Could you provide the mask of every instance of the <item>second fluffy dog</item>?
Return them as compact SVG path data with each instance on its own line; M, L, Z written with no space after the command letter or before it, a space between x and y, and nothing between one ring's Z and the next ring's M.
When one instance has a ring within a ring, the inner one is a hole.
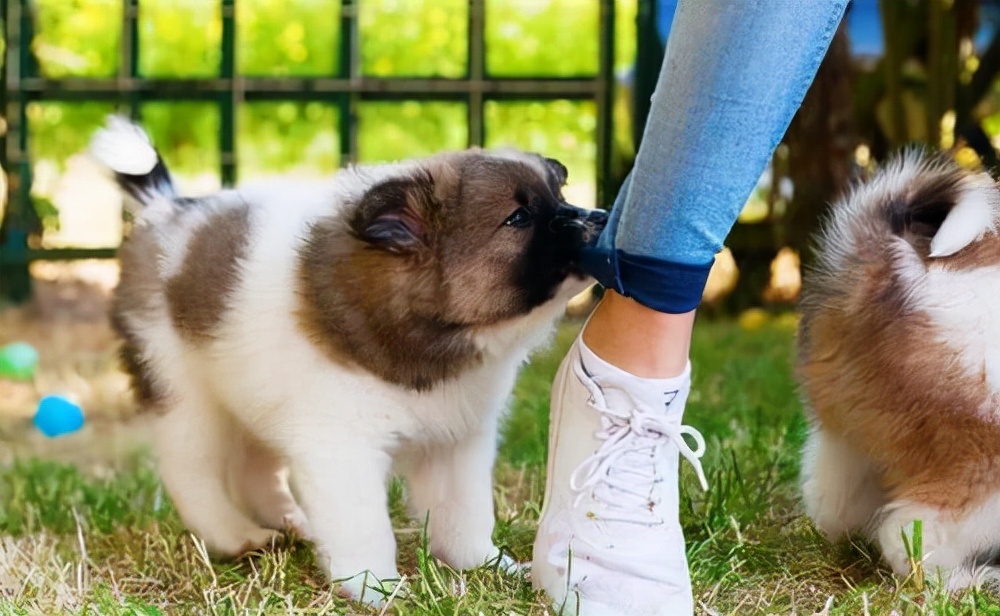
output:
M931 157L912 152L894 161L838 204L820 240L817 265L807 276L803 292L798 367L814 430L804 452L803 487L807 512L831 539L862 529L877 541L888 564L899 574L907 574L915 556L934 574L942 574L953 589L984 579L997 579L1000 550L1000 236L1000 190L988 174L967 172L943 156ZM915 520L922 523L923 554L908 553L903 535L912 538Z

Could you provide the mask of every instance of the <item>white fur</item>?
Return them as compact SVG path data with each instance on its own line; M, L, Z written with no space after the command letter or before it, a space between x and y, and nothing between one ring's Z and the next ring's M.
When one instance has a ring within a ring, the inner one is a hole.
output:
M475 339L486 358L482 365L420 394L391 385L366 372L337 365L304 336L296 321L296 252L310 224L336 204L357 198L375 177L405 169L403 164L362 171L346 170L330 180L312 183L277 181L245 187L230 195L255 205L249 251L242 264L242 282L229 302L231 311L212 342L198 349L181 341L164 309L153 320L129 323L157 354L148 358L172 386L170 407L158 418L157 443L162 476L185 522L214 549L230 555L269 542L277 524L288 525L313 538L326 571L353 597L376 603L382 595L365 591L366 583L397 578L395 543L386 504L386 482L395 462L408 480L410 507L417 516L429 515L431 552L457 568L480 565L499 555L491 539L493 527L492 474L499 422L518 370L532 349L547 341L568 299L583 288L582 280L567 281L556 298L515 322L480 331ZM166 246L168 263L176 263L186 248L183 241Z
M905 194L909 186L918 175L926 170L926 162L919 151L908 151L902 156L892 160L886 168L869 181L855 186L837 205L832 211L832 215L824 229L828 237L822 257L829 263L828 268L833 271L840 271L850 264L859 251L858 243L868 241L866 237L857 234L852 221L871 219L881 220L882 216L878 210L883 207L883 197Z
M91 151L98 160L112 170L119 173L138 176L150 173L154 168L158 160L158 156L147 134L138 126L119 116L108 116L107 127L96 131L90 146Z
M807 514L819 529L831 540L839 539L850 532L865 526L879 508L884 504L885 498L878 484L878 476L870 460L859 452L843 439L826 432L818 426L810 435L804 449L802 468L802 492Z
M938 338L959 352L964 370L973 377L984 378L996 396L1000 396L1000 265L991 265L963 271L948 271L938 268L930 268L914 296L914 307L927 313L935 321Z
M883 556L897 574L906 576L911 570L911 554L907 552L906 543L912 544L914 521L920 519L922 526L922 553L917 555L925 569L931 576L945 580L949 588L958 589L983 581L996 581L1000 573L995 567L985 566L974 570L968 561L970 555L995 547L996 537L1000 535L1000 493L996 493L967 514L959 517L952 511L938 509L914 502L897 502L886 507L878 517L872 534L879 544ZM904 533L908 539L904 543Z
M930 257L944 257L952 255L971 243L980 239L988 232L995 232L1000 196L992 179L988 174L980 174L966 179L966 186L962 197L952 209L931 242Z

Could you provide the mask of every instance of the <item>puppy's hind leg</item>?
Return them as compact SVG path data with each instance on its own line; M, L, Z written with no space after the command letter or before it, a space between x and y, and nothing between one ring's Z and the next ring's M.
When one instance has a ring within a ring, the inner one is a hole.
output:
M179 399L167 408L154 427L159 472L164 485L187 528L202 539L212 552L225 556L234 556L265 545L278 535L278 531L263 528L242 511L232 499L227 480L228 466L235 447L243 446L231 418L207 399L193 382L179 393Z
M402 470L407 480L411 513L419 519L429 518L429 537L431 554L459 570L480 566L498 557L501 551L493 544L492 537L495 522L492 473L496 444L496 430L486 430L452 446L438 446L408 460L408 464Z
M301 538L309 538L311 533L307 519L291 493L288 480L288 469L276 452L247 433L243 445L237 455L232 456L230 464L231 478L242 502L257 520L266 527L280 530L293 529Z
M920 560L927 575L945 581L950 591L978 585L995 586L1000 578L997 559L1000 554L1000 494L994 494L975 508L961 512L910 501L898 501L885 506L873 531L874 538L878 541L884 558L898 575L907 575L915 561ZM921 521L922 537L920 554L914 554L914 522Z
M877 475L870 460L847 443L844 439L817 428L811 434L804 449L802 468L802 492L807 514L829 539L834 540L852 531L863 528L884 503L884 495L878 484Z

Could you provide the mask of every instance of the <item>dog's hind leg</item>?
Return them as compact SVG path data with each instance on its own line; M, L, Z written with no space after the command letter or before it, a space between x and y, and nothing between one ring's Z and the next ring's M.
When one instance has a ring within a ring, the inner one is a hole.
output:
M157 420L154 432L160 476L175 506L188 529L201 538L212 552L227 556L234 556L267 544L280 533L272 529L263 528L242 511L231 497L227 480L228 468L234 447L243 446L231 418L208 400L193 382L177 393L177 398Z
M906 575L911 572L913 564L919 560L927 577L945 582L951 591L982 584L996 584L1000 577L1000 570L997 566L1000 544L1000 494L992 496L973 509L961 512L909 501L897 501L885 506L871 532L879 544L883 557L897 574ZM914 541L915 523L920 520L921 539L918 543ZM915 543L921 548L917 554Z
M802 492L807 514L814 522L817 528L832 540L865 526L884 503L884 495L878 484L878 478L870 460L851 446L843 439L818 428L811 433L804 449L802 468Z
M232 484L238 493L240 499L255 518L266 527L281 530L292 529L301 537L309 538L311 533L304 513L298 505L290 490L288 479L288 470L283 461L273 450L249 435L245 435L243 446L231 459L230 469Z

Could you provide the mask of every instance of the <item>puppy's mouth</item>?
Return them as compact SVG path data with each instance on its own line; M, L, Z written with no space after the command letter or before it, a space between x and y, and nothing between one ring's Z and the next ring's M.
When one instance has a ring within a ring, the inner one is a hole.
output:
M550 222L549 229L556 238L560 245L564 247L566 258L566 264L562 273L564 277L572 276L581 280L590 276L582 269L581 258L581 253L584 249L592 246L596 243L608 220L608 212L599 209L589 210L572 206L567 204L560 207L556 214Z
M608 215L606 211L597 209L589 210L572 206L567 204L560 207L556 214L550 222L549 229L569 246L578 251L595 242L607 223Z

